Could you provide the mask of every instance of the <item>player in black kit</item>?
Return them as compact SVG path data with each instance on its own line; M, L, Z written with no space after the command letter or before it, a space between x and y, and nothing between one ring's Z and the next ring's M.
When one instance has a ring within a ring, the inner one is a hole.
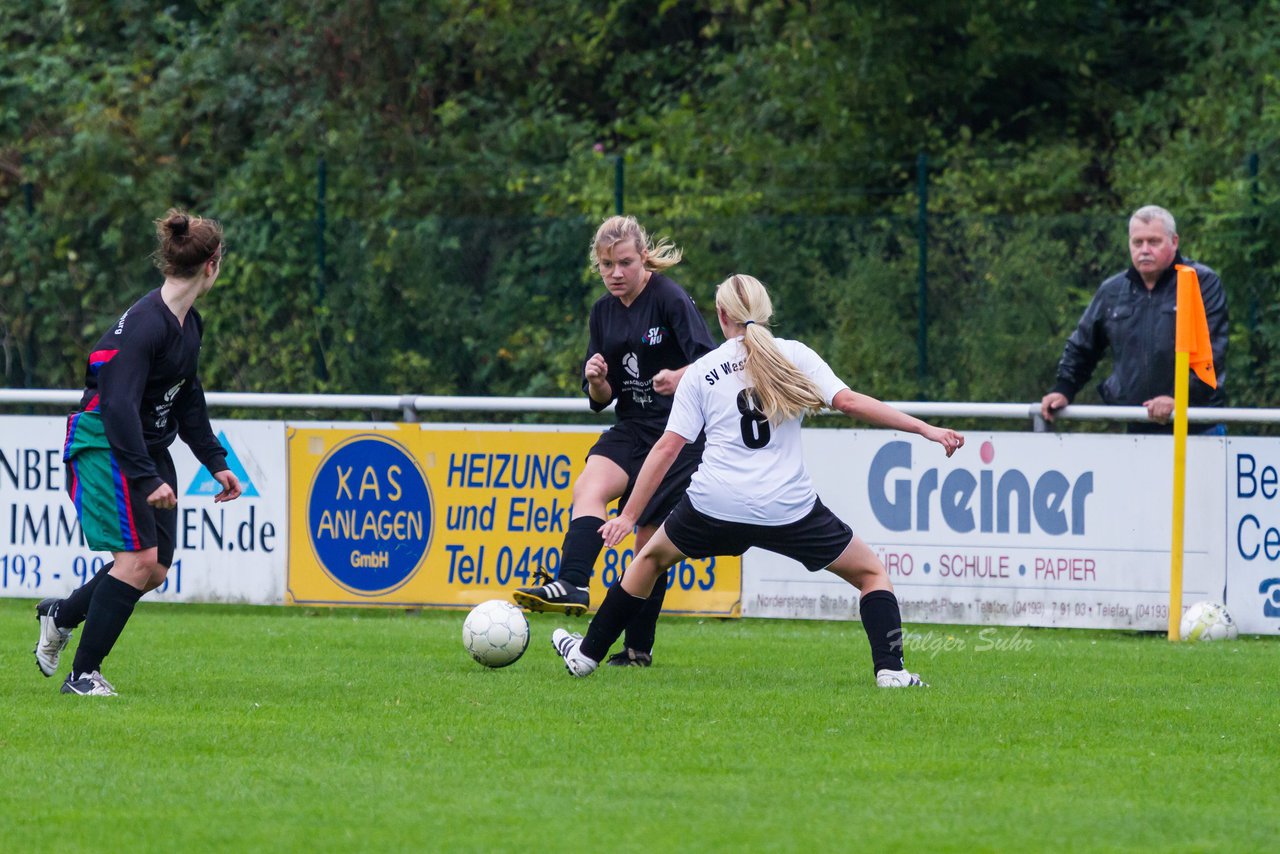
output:
M76 508L85 538L92 550L112 552L114 561L65 599L47 598L36 606L41 635L34 651L39 668L46 677L53 675L74 627L86 626L72 665L61 690L67 694L111 696L117 692L99 671L143 594L162 585L174 556L177 528L176 471L167 447L180 436L223 488L214 501L229 501L241 495L241 485L226 464L226 452L212 432L197 368L203 324L192 304L211 289L222 267L223 233L219 223L172 210L155 223L159 245L153 259L165 277L163 284L135 303L106 331L88 358L85 390L79 410L68 418L64 455L68 492Z
M513 601L531 610L583 614L589 607L588 581L604 543L598 529L604 524L607 505L620 497L625 504L648 452L663 433L676 387L687 365L715 347L706 324L687 292L663 273L681 260L681 251L664 238L655 245L634 217L614 216L603 222L592 241L591 258L609 293L594 303L589 319L589 342L583 369L583 385L593 411L601 411L616 399L616 424L602 435L588 453L586 464L573 486L573 516L564 540L558 579L514 592ZM636 550L642 548L684 493L701 458L703 439L686 446L637 521ZM644 608L627 627L623 650L610 658L609 664L641 666L650 665L656 624L667 585L657 584Z

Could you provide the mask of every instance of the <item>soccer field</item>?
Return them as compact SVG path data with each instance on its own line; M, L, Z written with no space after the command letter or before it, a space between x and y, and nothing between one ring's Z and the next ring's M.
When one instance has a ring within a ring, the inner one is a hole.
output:
M933 687L891 691L874 688L865 636L857 623L664 619L652 669L603 669L585 681L569 678L547 639L564 618L533 614L531 649L510 668L488 672L470 660L459 643L463 614L142 604L103 671L121 693L116 699L63 696L57 690L70 658L54 679L42 679L30 653L38 631L31 600L0 600L5 723L0 740L0 849L15 852L58 849L132 851L282 850L423 851L908 850L1273 850L1280 805L1280 718L1275 714L1277 645L1274 639L1172 646L1162 636L1058 630L913 626L907 660Z

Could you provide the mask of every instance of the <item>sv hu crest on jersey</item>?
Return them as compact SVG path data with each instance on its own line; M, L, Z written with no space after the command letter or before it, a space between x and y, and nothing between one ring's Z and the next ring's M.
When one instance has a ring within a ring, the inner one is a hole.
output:
M666 331L663 327L659 326L650 328L645 334L642 339L644 343L650 346L655 346L661 343L664 339Z

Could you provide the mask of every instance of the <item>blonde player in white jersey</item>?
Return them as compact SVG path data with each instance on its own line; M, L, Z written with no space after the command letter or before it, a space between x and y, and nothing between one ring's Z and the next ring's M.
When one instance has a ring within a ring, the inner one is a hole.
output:
M740 554L755 546L796 559L811 571L827 569L859 589L861 618L870 643L876 682L881 687L923 686L919 676L904 669L900 609L884 566L865 542L820 502L802 460L800 424L805 413L827 407L873 425L918 434L943 446L948 457L965 442L960 432L933 426L847 387L821 357L801 342L775 338L767 328L773 309L765 286L750 275L734 275L717 286L716 308L725 343L688 366L677 389L665 432L649 453L625 507L600 529L606 545L615 545L632 532L638 515L683 447L706 429L706 448L685 496L608 593L584 637L557 628L551 639L571 674L581 677L591 673L669 567L685 558Z

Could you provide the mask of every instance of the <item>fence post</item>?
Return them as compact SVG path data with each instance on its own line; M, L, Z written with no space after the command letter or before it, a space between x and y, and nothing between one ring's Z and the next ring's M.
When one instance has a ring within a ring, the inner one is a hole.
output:
M1248 221L1255 237L1259 231L1258 196L1259 154L1255 151L1250 153L1247 159L1247 167L1249 179L1249 203L1250 213ZM1256 290L1251 294L1248 312L1248 326L1251 331L1257 331L1259 323L1259 301ZM1255 266L1259 259L1254 259Z
M31 298L32 290L38 286L37 282L33 281L23 288L23 309L28 326L27 333L23 346L23 375L22 380L24 388L32 388L35 383L34 368L35 352L36 322ZM28 241L30 241L34 214L34 188L26 173L27 157L23 154L20 161L23 174L23 181L21 185L27 219L26 228Z
M322 314L326 298L326 246L325 239L327 227L326 206L327 176L327 163L324 157L320 157L317 164L317 202L315 228L315 248L317 269L315 284L315 292L316 310L314 316L316 320L315 336L315 365L316 377L323 382L329 379L325 359L325 344L323 332Z
M21 159L21 164L23 168L24 178L21 187L24 200L26 214L30 217L34 214L34 187L30 180L26 178L26 172L25 168L26 162L26 157L24 154Z
M619 154L615 156L615 183L614 190L615 212L619 216L623 215L624 209L624 198L625 182L624 178L625 170L625 159L623 155Z
M927 211L928 179L927 175L928 163L927 153L919 152L917 158L917 187L918 203L917 226L918 252L918 329L917 338L918 360L918 381L921 395L924 396L928 373L928 330L927 309L928 283L927 264L928 226Z

